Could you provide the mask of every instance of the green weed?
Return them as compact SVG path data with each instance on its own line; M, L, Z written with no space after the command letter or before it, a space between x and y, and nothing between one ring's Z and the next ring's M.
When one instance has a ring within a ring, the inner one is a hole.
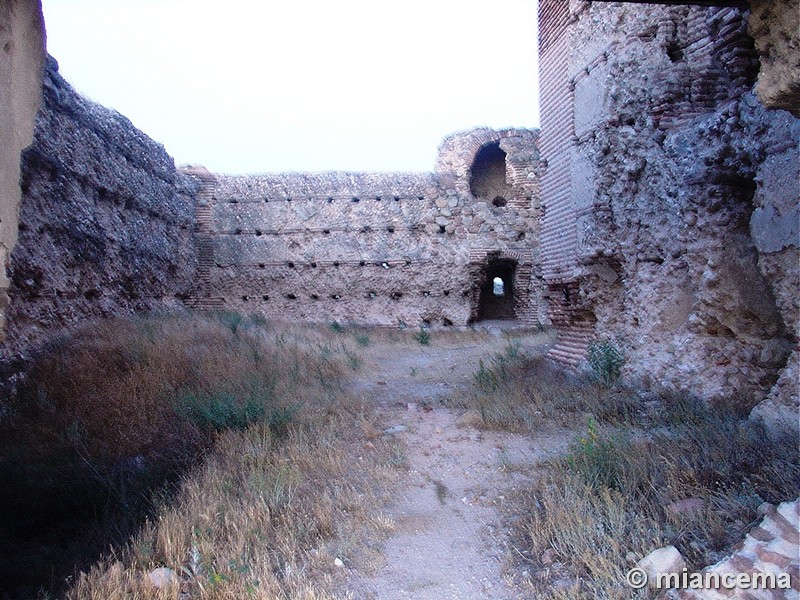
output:
M609 338L604 340L594 341L590 344L587 350L587 359L593 374L597 381L608 387L611 386L619 380L624 362L624 356L614 343Z
M431 336L427 329L420 327L420 330L413 335L414 339L421 345L426 346L430 345L431 340Z
M615 489L620 489L620 442L600 434L596 420L590 417L588 421L586 433L573 444L570 452L566 459L566 463L571 471L577 474L588 484L594 487L599 486Z

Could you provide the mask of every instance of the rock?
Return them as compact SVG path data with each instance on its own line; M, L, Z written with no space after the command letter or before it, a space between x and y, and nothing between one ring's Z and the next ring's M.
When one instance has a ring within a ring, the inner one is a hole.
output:
M335 566L339 568L343 568L344 567L344 563L341 559L337 557L334 561Z
M542 553L541 558L541 563L546 566L552 565L554 561L556 554L555 550L554 551L551 547Z
M407 430L407 426L403 425L395 425L384 430L384 433L390 435L399 433L403 432Z
M165 589L173 586L177 586L180 584L180 580L175 571L167 567L159 567L150 572L147 576L147 579L150 584L157 589Z
M798 17L797 4L789 0L758 0L752 3L752 16L749 22L749 31L759 55L761 68L759 74L756 89L757 95L765 105L771 108L782 108L792 112L796 117L800 117L800 84L797 79L800 68L800 59L796 51L798 43Z
M782 367L786 362L787 357L791 351L791 346L786 340L778 339L774 339L768 341L763 347L758 360L759 364L763 366L776 367Z
M658 573L680 573L686 564L681 554L674 546L670 545L653 551L638 562L636 566L646 572L648 576L648 585L655 586Z

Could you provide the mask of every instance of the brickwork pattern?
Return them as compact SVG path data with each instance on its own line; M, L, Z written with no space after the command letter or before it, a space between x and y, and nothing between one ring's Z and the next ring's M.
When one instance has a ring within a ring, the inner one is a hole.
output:
M764 415L765 422L797 422L797 381L785 366L797 339L796 296L787 290L798 281L798 237L796 229L798 206L797 148L800 144L798 121L782 111L768 111L750 94L758 69L757 55L747 34L749 13L741 8L544 0L540 4L541 151L548 168L542 179L541 261L551 319L559 335L551 356L566 364L580 364L593 337L614 338L626 357L625 377L633 384L685 391L718 402L737 394L754 403L764 398L780 376L769 399L775 406L795 406L790 420Z
M762 522L748 534L738 549L730 556L716 564L707 568L702 572L739 574L770 573L777 574L788 573L791 579L791 589L751 589L747 590L723 589L697 590L691 589L673 590L661 596L675 600L722 600L726 599L757 600L797 600L800 596L800 499L791 502L786 502L777 507L770 507Z

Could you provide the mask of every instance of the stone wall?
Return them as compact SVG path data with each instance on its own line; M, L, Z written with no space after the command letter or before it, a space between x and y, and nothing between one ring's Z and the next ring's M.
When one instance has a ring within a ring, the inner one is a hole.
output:
M45 73L42 106L37 116L33 144L23 153L21 172L22 199L19 212L19 239L11 255L7 338L0 350L4 371L13 373L35 345L46 337L86 319L180 305L191 295L197 266L193 236L195 195L199 186L196 179L177 172L165 149L134 128L127 118L80 97L58 73L56 61L49 59Z
M540 162L536 145L536 131L479 129L448 137L440 148L436 173L297 173L215 177L206 183L207 206L198 244L213 254L204 260L201 252L203 293L195 300L200 307L228 309L282 319L327 322L335 321L382 326L461 326L482 318L512 316L531 324L540 322L542 307L538 242ZM508 296L499 301L485 290L496 274L506 280Z
M45 59L44 26L40 2L33 0L5 0L0 5L0 109L0 343L4 336L4 328L9 301L7 293L9 282L7 271L10 252L16 243L20 192L20 152L32 142L34 122L41 100L42 71Z
M614 337L627 356L626 376L647 386L687 390L712 401L738 399L750 406L767 396L790 409L765 418L797 422L798 250L798 178L800 122L787 111L766 109L751 92L760 64L748 31L748 12L737 9L584 2L541 1L542 151L550 166L543 180L542 258L553 318L562 338L551 355L574 365L581 361L589 338Z
M795 116L800 117L800 11L795 0L749 0L752 7L752 16L750 20L750 34L754 39L759 55L761 66L756 89L759 98L768 108L781 108L792 112Z

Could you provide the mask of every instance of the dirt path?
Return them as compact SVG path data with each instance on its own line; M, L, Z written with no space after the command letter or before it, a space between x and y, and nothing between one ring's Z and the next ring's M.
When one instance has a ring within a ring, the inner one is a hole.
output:
M570 437L561 432L529 436L494 431L482 432L467 423L462 411L446 408L441 400L467 392L480 362L505 349L509 338L494 327L491 332L432 336L431 345L379 343L370 346L361 377L355 382L359 392L374 400L385 418L386 434L396 436L404 444L407 469L394 502L385 510L395 523L395 533L384 543L385 566L370 576L353 572L349 588L356 598L399 599L509 599L518 597L504 579L502 568L507 545L498 510L505 500L505 494L531 476L532 465L548 455L565 449ZM548 341L542 334L509 333L524 352L539 352Z

